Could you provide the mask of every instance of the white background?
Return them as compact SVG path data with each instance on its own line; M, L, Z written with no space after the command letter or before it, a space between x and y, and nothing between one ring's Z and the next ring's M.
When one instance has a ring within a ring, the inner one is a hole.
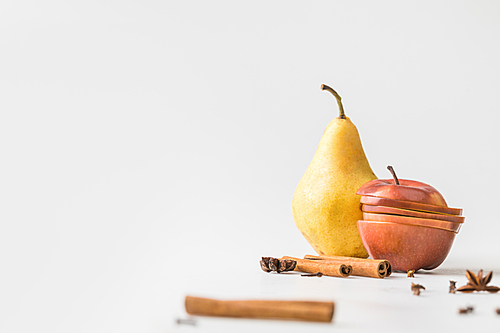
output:
M3 1L0 9L0 332L147 332L261 330L385 331L392 326L406 329L488 328L500 322L492 310L500 304L500 295L448 295L448 279L454 278L465 284L465 268L495 270L492 284L500 285L498 200L499 176L500 3L493 1L332 1ZM334 97L318 88L323 83L331 85L342 95L346 113L358 127L369 162L379 178L390 178L386 165L393 164L400 178L420 180L438 188L452 207L463 207L466 221L445 264L430 274L417 274L416 281L428 287L420 298L411 295L407 278L402 273L385 280L325 278L310 280L296 276L265 275L258 266L260 256L299 256L314 252L296 229L291 214L291 200L295 187L312 158L325 127L338 112ZM188 294L218 298L333 299L338 307L333 324L323 325L270 321L200 318L195 328L174 325L175 318L184 318L183 297ZM458 318L458 306L475 305L475 315Z

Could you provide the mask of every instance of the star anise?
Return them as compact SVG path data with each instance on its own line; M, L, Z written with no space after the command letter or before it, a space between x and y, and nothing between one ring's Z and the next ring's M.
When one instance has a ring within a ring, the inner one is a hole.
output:
M468 270L466 272L466 276L469 281L466 285L461 287L456 290L458 291L468 293L476 291L487 291L491 293L495 293L500 291L500 288L495 286L488 286L488 284L492 278L492 271L488 273L484 278L483 275L483 270L480 270L477 275Z

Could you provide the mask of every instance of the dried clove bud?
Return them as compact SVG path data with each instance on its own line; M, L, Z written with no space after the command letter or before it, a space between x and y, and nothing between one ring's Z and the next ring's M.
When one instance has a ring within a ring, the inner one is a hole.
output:
M286 260L279 260L279 266L277 272L279 273L287 271L291 271L295 269L296 265L297 262L294 260L284 259Z
M414 270L408 270L407 273L407 277L412 278L414 278Z
M318 273L302 274L301 275L301 276L306 277L312 277L314 276L321 277L324 275L320 272L316 272Z
M420 295L420 291L421 289L425 290L425 287L421 286L423 285L417 284L412 283L411 288L411 289L414 293L414 295Z
M272 257L262 257L262 260L260 261L261 269L266 272L270 272L271 270L269 268L269 262L271 258Z
M270 258L269 263L269 269L272 271L278 271L279 265L279 259L275 258Z
M456 292L456 283L457 281L450 280L449 293L451 293L455 294Z
M472 306L468 306L464 308L460 308L459 310L459 314L465 314L472 313L474 309Z
M296 261L294 260L284 260L271 257L262 257L262 261L261 259L260 264L262 270L268 273L272 271L279 273L287 271L291 271L295 269L296 265Z
M500 315L500 308L496 308L496 310L495 310L498 315Z

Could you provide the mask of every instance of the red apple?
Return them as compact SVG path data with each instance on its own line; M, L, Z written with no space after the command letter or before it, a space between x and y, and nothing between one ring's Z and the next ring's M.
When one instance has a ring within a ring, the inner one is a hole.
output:
M461 216L443 214L439 214L412 210L386 206L371 205L363 204L362 209L363 212L383 214L389 214L399 216L406 216L426 219L430 219L460 223L464 223L465 217Z
M361 239L370 256L374 259L384 259L390 261L394 270L401 271L405 271L412 270L416 271L420 269L429 270L436 268L444 261L451 249L456 233L452 231L441 229L422 226L396 223L386 222L378 222L358 220L357 224Z
M459 222L441 221L443 220L428 219L413 217L395 215L387 214L383 214L371 213L363 212L363 220L367 221L382 222L388 222L405 224L418 225L422 226L431 227L452 231L458 233L463 223Z
M362 196L360 200L362 204L377 206L384 206L395 207L409 210L427 212L438 214L454 215L458 216L462 215L462 208L454 208L434 205L430 205L421 203L406 201L389 199L369 196Z
M414 202L447 207L447 204L444 198L437 189L427 184L418 181L402 179L398 179L394 171L391 166L387 166L393 175L394 179L378 179L367 182L357 191L357 194L365 196L369 196Z

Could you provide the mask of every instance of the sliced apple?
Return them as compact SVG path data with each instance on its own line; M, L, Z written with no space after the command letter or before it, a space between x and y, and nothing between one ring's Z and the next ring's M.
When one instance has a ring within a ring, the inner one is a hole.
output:
M451 222L431 219L427 219L412 217L394 215L386 214L380 214L363 212L363 219L366 221L387 222L407 224L438 228L456 232L460 230L462 223L456 222Z
M438 214L398 208L383 206L368 205L364 204L362 207L362 212L375 213L390 214L400 216L407 216L428 219L432 219L453 222L459 223L463 223L466 217L460 216L442 214Z
M369 205L386 206L418 211L427 212L438 214L443 214L454 215L458 216L462 214L462 209L458 208L454 208L442 206L432 205L408 201L391 199L374 197L370 196L361 196L361 203Z
M375 259L384 259L390 261L394 270L406 272L410 270L416 271L421 269L430 270L439 266L446 258L452 247L456 234L455 232L432 227L427 227L386 222L376 222L357 220L357 226L363 243L371 257Z

